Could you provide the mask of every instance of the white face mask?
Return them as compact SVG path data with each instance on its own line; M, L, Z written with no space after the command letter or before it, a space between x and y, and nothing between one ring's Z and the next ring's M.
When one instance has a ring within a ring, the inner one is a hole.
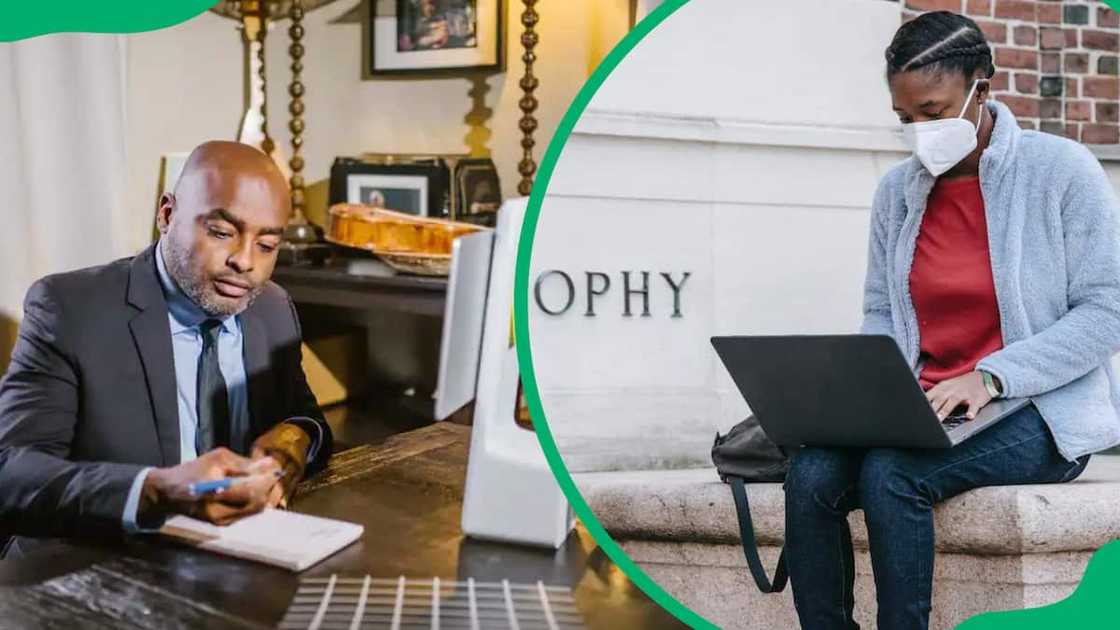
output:
M963 118L964 113L971 101L978 81L974 81L960 113L956 118L902 124L903 138L914 154L931 174L936 177L949 170L972 152L976 148L980 122L985 108L981 106L976 125Z

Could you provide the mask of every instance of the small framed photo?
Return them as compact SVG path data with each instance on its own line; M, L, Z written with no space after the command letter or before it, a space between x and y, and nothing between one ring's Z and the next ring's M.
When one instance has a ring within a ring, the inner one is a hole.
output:
M421 175L402 175L356 174L347 178L347 202L393 209L401 212L422 216L429 216L428 178Z
M457 161L454 168L453 190L455 219L470 222L493 226L496 221L496 214L502 202L501 186L497 170L492 160L488 158L465 158Z
M499 0L371 0L368 28L366 77L399 77L439 74L460 74L467 71L484 72L501 72L505 67L503 3Z
M448 176L447 166L439 162L427 164L371 164L348 158L338 158L332 166L330 182L330 203L348 203L374 206L418 216L433 217L445 216L447 212Z

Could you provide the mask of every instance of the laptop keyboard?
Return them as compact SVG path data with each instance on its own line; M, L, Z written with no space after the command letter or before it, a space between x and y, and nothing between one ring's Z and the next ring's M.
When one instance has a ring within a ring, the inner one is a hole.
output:
M952 414L942 421L943 428L948 431L953 429L963 424L969 420L965 413L959 413L957 414Z

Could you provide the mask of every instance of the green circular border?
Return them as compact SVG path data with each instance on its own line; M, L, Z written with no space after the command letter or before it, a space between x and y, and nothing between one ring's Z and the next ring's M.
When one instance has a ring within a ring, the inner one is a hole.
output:
M514 312L516 347L523 389L536 432L552 472L575 512L602 550L632 581L653 600L683 622L695 628L714 629L719 628L688 608L664 590L627 556L600 523L580 493L562 459L546 420L533 367L528 318L528 303L529 271L534 237L543 201L558 160L577 122L600 87L621 61L643 38L689 0L665 0L662 4L638 24L606 57L579 92L563 117L544 155L529 202L520 237L515 269L514 298Z

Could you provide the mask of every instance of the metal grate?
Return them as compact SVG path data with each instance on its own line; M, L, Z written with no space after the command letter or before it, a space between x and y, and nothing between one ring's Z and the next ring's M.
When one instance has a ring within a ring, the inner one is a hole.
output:
M583 621L568 587L518 583L503 580L499 582L459 581L405 579L350 578L332 575L328 578L306 578L302 580L290 606L279 626L282 630L355 630L364 629L417 630L583 630Z

